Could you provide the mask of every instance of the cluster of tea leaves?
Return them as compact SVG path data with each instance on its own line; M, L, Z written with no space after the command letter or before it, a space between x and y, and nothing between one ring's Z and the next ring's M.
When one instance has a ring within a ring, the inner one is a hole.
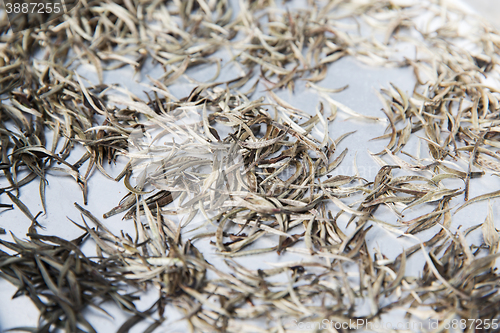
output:
M469 198L470 180L499 171L499 92L490 82L499 82L496 61L500 45L500 34L450 5L431 2L369 1L307 1L307 10L284 9L271 1L141 1L81 1L74 10L40 28L11 33L7 19L1 20L0 51L0 135L4 186L0 196L13 202L0 207L20 209L33 223L25 240L1 241L7 252L0 252L0 275L18 287L15 296L28 295L40 311L39 328L21 328L30 331L95 331L81 312L110 300L132 315L118 331L124 333L143 320L152 321L147 333L161 326L167 303L182 312L191 332L279 332L293 330L290 321L347 323L351 320L375 321L395 309L405 309L408 315L440 320L441 325L454 316L466 319L500 319L498 277L495 265L499 240L491 208L485 221L463 231L452 232L453 215L465 206L500 196L500 190ZM89 179L95 168L110 178L102 165L126 158L127 165L114 180L123 182L129 193L103 218L122 213L136 223L135 235L115 235L91 212L76 204L82 215L84 235L73 241L37 234L38 220L22 201L23 186L38 180L40 199L45 210L46 172L67 173L79 184L86 205ZM411 95L393 85L379 92L385 117L366 116L335 100L331 95L349 87L327 89L319 84L328 74L328 65L347 55L372 66L412 66L417 81ZM329 133L329 125L340 111L361 120L387 124L386 134L373 139L388 141L385 150L371 154L381 168L373 179L363 179L358 173L332 176L348 152L336 147L352 133ZM147 76L152 85L146 102L118 85L103 84L106 72L130 65L140 76L144 65L151 60L165 69L161 75ZM368 246L367 237L374 226L418 242L393 260ZM314 110L303 111L277 96L277 89L294 89L300 79L324 99ZM296 253L306 260L252 271L230 258L270 253ZM138 290L157 287L159 299L149 311L137 311L130 289ZM191 242L209 237L217 254L227 259L224 270L209 263ZM214 53L227 51L233 64L246 74L229 80L218 80L223 67ZM405 275L407 258L420 252L426 260L420 277ZM217 74L204 83L191 78L190 68L211 63ZM197 85L188 96L179 99L168 89L181 79ZM100 82L90 86L75 72L81 64L94 67ZM404 150L416 135L428 146L429 158ZM197 217L214 226L213 232L197 233L185 228ZM97 244L98 257L86 257L79 248L86 238ZM406 221L402 211L431 206L435 209ZM440 225L439 232L423 243L414 235ZM466 237L477 228L482 230L483 244L470 244ZM75 164L67 161L75 146L82 146L87 150ZM382 220L376 210L382 206L397 215L397 221ZM445 179L463 180L462 188L446 188ZM350 234L339 221L344 216L356 227ZM181 224L170 219L170 215L184 216ZM262 239L272 239L275 245L263 247ZM257 96L262 85L269 99Z

